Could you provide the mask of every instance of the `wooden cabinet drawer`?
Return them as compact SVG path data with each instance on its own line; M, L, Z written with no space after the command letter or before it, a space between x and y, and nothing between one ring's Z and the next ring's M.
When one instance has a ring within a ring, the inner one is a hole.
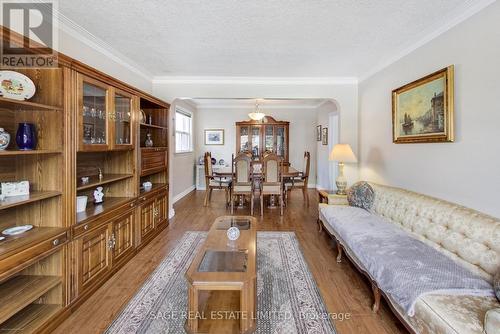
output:
M102 215L96 217L96 218L74 226L73 229L73 236L78 237L100 226L105 223L109 223L109 220L112 219L126 210L136 207L136 200L132 198L132 200L116 207L108 212Z
M52 236L50 236L31 247L23 249L11 255L0 260L0 281L14 273L28 266L42 258L54 252L68 242L68 231L63 231L59 233L56 233Z
M141 175L147 175L147 174L162 170L166 167L166 149L151 148L149 149L143 149L141 153Z

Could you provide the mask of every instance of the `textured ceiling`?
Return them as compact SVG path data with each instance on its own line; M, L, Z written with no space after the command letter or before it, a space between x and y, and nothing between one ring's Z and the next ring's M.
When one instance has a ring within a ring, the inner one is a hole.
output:
M459 16L480 0L239 0L120 0L61 0L58 7L62 14L156 76L241 76L274 77L308 77L361 76Z

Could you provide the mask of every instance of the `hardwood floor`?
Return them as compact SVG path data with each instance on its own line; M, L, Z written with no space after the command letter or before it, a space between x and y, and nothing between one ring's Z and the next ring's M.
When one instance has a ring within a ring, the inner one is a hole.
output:
M279 209L265 209L263 219L256 213L260 230L273 230L294 231L299 241L306 260L313 275L329 312L350 315L348 320L334 321L339 334L359 333L408 333L384 302L377 315L371 312L372 296L370 285L347 259L338 265L335 260L337 253L335 246L326 233L317 233L317 190L309 190L310 206L306 208L300 191L292 192L283 217L279 217ZM210 205L203 207L204 192L193 192L174 205L176 215L170 222L170 226L141 251L84 303L65 321L53 332L60 334L75 333L82 334L103 332L162 260L176 244L176 240L182 236L185 231L194 230L207 230L216 217L227 214L224 202L224 192L214 191ZM235 210L238 215L249 215L249 209Z

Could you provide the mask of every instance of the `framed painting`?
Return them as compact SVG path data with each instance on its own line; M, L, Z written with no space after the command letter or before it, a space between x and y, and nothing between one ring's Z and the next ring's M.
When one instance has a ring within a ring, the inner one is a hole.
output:
M452 65L392 91L392 107L393 143L419 143L442 142L452 142L454 138L454 67Z
M322 131L322 145L328 145L328 129L327 127L323 127L321 133Z
M205 145L224 145L224 129L205 129Z
M316 139L317 141L321 141L322 139L322 126L320 125L318 125L316 129Z

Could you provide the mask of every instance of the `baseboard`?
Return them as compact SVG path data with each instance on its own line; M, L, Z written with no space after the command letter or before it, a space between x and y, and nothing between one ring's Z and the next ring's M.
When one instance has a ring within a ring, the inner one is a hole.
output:
M172 219L175 215L175 210L172 208L170 208L169 211L169 219Z
M181 199L196 189L195 185L193 185L191 186L182 192L172 198L172 204L174 204Z
M311 189L316 189L317 188L316 184L308 184L308 188Z

